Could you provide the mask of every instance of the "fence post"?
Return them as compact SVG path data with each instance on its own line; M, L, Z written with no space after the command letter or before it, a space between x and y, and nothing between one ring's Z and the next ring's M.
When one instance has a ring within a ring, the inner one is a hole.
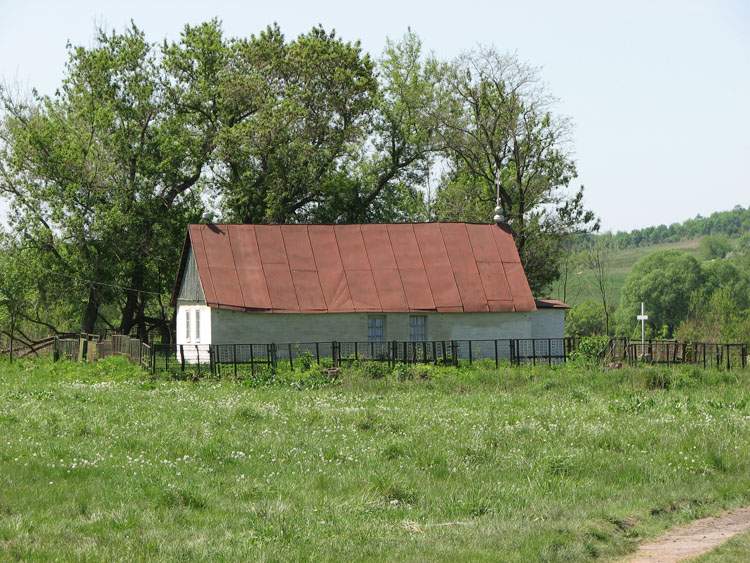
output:
M333 367L339 367L340 365L340 361L339 354L338 345L337 341L332 341L331 343L332 357Z
M451 344L451 351L452 357L454 364L455 368L459 366L458 350L458 345L456 341L452 339Z
M551 345L552 339L548 339L548 346L547 350L548 360L548 365L552 366L552 356Z
M498 342L496 338L494 341L494 347L495 365L496 369L499 368L498 346Z
M730 357L730 347L727 343L726 348L726 361L727 365L726 366L728 371L731 370Z
M473 363L473 355L472 344L472 340L469 340L469 364L472 365Z
M294 370L293 358L292 345L291 343L288 343L288 349L289 361L291 370Z
M534 339L532 339L532 363L535 367L536 363L536 346L535 344L536 340Z
M320 363L320 356L319 343L317 342L315 343L316 355L316 361L319 366Z

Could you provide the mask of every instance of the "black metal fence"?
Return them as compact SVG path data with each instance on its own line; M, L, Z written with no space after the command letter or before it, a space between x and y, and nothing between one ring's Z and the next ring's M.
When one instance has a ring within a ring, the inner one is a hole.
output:
M261 373L269 369L274 370L281 366L291 368L308 367L314 364L335 367L360 362L382 362L392 366L398 363L451 365L472 364L478 361L485 361L498 367L502 364L517 365L525 363L550 365L565 362L577 344L574 338L555 339L507 339L491 340L409 341L370 342L366 341L250 344L232 344L152 345L150 366L152 372L189 372L241 376Z
M743 343L703 343L672 341L659 341L650 340L643 342L629 342L625 349L625 358L630 365L641 362L670 365L677 364L689 364L721 369L746 368L748 359L748 345Z
M57 339L54 348L54 358L91 361L110 355L122 355L151 372L183 373L243 377L271 373L280 367L296 368L313 366L338 367L358 362L382 362L392 366L399 363L409 364L470 365L479 361L493 366L531 364L553 365L568 361L579 345L579 339L571 338L422 341L418 342L404 341L371 342L367 341L247 344L196 344L174 345L148 344L134 338L117 334L104 341L85 335L78 339ZM748 359L748 348L746 344L693 343L649 340L643 343L613 337L602 360L616 363L687 364L724 369L746 368Z

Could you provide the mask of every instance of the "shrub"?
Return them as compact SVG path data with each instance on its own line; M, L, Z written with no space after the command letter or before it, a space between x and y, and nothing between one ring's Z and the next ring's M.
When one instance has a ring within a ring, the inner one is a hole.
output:
M368 361L370 362L363 362L357 365L357 370L364 376L373 379L380 379L385 377L389 367L381 362Z
M609 337L605 336L589 336L579 339L577 348L570 355L570 361L581 364L594 365L601 363L605 358L609 345Z
M593 301L585 301L570 309L566 317L566 331L569 336L588 336L605 333L604 313L604 309L602 305Z

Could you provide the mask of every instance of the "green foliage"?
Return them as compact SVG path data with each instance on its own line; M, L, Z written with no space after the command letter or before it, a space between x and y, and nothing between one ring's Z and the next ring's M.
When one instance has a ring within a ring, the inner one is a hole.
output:
M440 105L434 116L450 167L441 182L435 201L434 211L438 219L486 222L491 219L497 189L501 208L513 230L532 290L539 292L559 276L562 244L570 233L598 229L594 214L583 208L583 187L571 195L567 190L577 174L574 163L563 147L568 128L567 121L552 114L548 98L541 92L537 73L513 56L501 55L491 48L483 48L462 55L452 63L440 65Z
M573 307L567 312L565 324L566 334L570 336L589 336L606 334L604 318L604 310L602 305L594 301L585 301Z
M644 246L669 242L674 242L701 237L708 235L720 235L728 237L736 237L741 236L750 231L750 207L746 208L738 205L731 210L716 212L707 217L698 216L680 223L648 227L627 232L619 232L612 235L617 244L621 248Z
M718 234L703 237L700 242L700 252L704 260L722 259L726 257L732 249L732 246L727 236Z
M645 302L649 318L648 323L651 334L658 335L671 336L678 324L687 318L690 307L690 296L702 287L704 275L697 260L693 257L677 251L664 251L653 253L640 260L628 276L622 291L621 302L618 312L618 328L620 333L628 336L638 332L635 317L640 310L640 303Z
M598 336L586 336L579 339L576 349L571 353L570 360L574 364L581 364L591 366L599 365L604 359L609 346L610 338L604 334Z

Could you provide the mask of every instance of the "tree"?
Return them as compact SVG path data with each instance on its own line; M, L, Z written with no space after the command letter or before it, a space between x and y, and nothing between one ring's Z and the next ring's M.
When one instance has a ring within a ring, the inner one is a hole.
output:
M565 150L569 127L568 121L551 114L551 101L541 88L536 71L521 63L513 56L499 54L489 47L464 54L452 63L441 65L438 99L442 101L434 112L437 129L444 147L448 170L438 191L435 209L440 219L487 222L491 216L497 188L501 207L510 224L532 288L537 291L549 285L559 274L560 247L565 236L572 232L598 229L594 214L584 209L581 188L571 196L566 190L576 175L575 165Z
M700 240L699 247L701 255L705 260L722 259L726 257L732 249L732 245L727 237L723 235L710 235L704 237Z
M604 334L610 334L610 323L611 307L609 300L612 290L611 286L612 282L610 270L610 255L611 245L610 241L602 237L598 237L590 242L581 254L582 262L593 273L596 289L599 294L601 305L601 310L604 320Z
M0 133L0 190L11 200L11 226L27 247L34 249L47 271L68 281L67 291L61 291L58 299L77 303L81 331L92 332L98 321L127 333L135 325L143 337L149 325L168 331L168 313L158 301L171 287L186 223L199 219L202 211L197 185L214 145L215 120L195 98L206 101L205 90L216 75L213 59L222 37L217 21L193 28L187 27L179 43L163 47L159 56L134 24L121 34L99 32L94 48L70 47L66 75L55 96L35 96L28 102L2 95L5 116ZM119 301L119 322L117 326L102 315L103 305Z
M566 316L566 323L565 327L566 333L571 336L587 336L607 334L605 326L603 321L605 317L601 304L594 301L585 301L570 309Z
M618 313L620 332L628 336L633 330L636 315L640 310L640 303L645 301L652 333L657 334L665 327L666 336L671 336L678 325L688 316L691 296L702 287L704 275L697 260L691 256L678 251L670 250L651 253L637 262L627 277L622 291L621 302Z
M34 298L34 282L33 259L25 252L18 251L13 245L10 239L5 236L0 247L0 321L2 325L2 331L9 339L9 357L12 362L14 355L14 345L18 338L19 324L26 316ZM30 339L22 334L21 337L26 344L30 344Z
M370 56L362 53L359 43L347 43L318 26L290 42L286 41L278 26L271 26L257 36L231 42L227 50L226 75L220 83L220 94L223 98L222 129L218 144L215 185L223 200L223 210L230 220L252 223L285 223L309 220L342 190L349 189L348 165L365 139L367 125L374 102L377 85Z
M427 183L431 164L440 147L432 119L432 111L437 103L435 86L437 78L434 60L423 60L421 40L410 30L399 42L388 40L383 55L377 64L378 91L375 97L369 135L352 166L349 184L337 192L327 208L320 207L315 220L334 222L388 222L410 220L424 220L428 218L424 195L420 188Z

